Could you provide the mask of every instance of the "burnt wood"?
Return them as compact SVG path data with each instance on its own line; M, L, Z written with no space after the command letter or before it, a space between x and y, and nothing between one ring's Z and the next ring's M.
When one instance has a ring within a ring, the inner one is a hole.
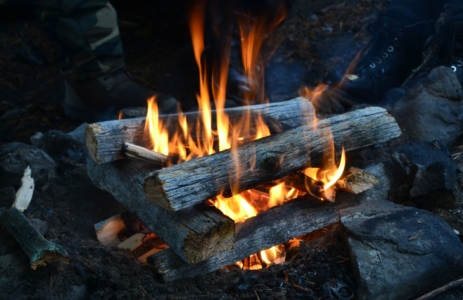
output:
M242 191L262 183L279 178L309 166L315 167L319 166L330 142L334 139L335 148L338 154L343 146L347 152L388 141L400 135L400 129L394 119L389 115L385 109L377 107L371 107L319 121L314 129L312 125L303 126L248 143L239 146L235 156L229 149L209 156L198 158L167 168L153 172L146 177L144 184L145 195L147 200L166 209L176 211L203 202L235 187ZM239 162L237 167L236 160Z
M260 251L267 249L301 235L320 229L338 222L339 219L335 204L328 202L322 202L315 200L306 198L293 200L280 207L275 207L247 220L243 223L236 224L236 233L232 250L218 253L209 259L194 265L187 264L170 249L159 252L148 258L148 262L154 266L160 276L166 281L172 281L185 278L190 278L211 272L224 266L232 264Z
M0 225L4 227L16 240L20 245L24 252L29 256L31 268L35 270L38 266L43 266L56 261L68 262L69 256L66 250L61 246L47 240L36 230L25 216L18 209L13 207L7 210L0 215Z
M89 157L87 163L88 174L95 185L102 189L107 191L146 226L168 244L170 248L174 252L186 262L193 264L206 259L219 252L231 250L233 244L234 228L234 222L214 207L202 205L175 212L168 211L149 202L145 198L142 185L144 178L150 171L143 162L128 160L122 160L107 164L98 165Z
M98 164L105 163L125 158L121 151L124 143L130 143L151 149L152 145L149 136L145 131L145 118L134 118L96 123L88 125L85 132L86 141L86 145L90 155ZM315 116L315 112L313 106L307 99L301 98L297 98L292 100L268 104L264 104L242 107L230 108L224 110L229 117L231 123L233 124L240 121L245 111L249 110L251 115L251 122L255 121L257 115L261 115L264 121L269 127L272 132L277 132L297 127L314 120ZM179 130L178 118L177 114L159 116L165 127L172 133ZM200 116L199 112L190 112L183 114L186 118L189 128L195 128ZM216 114L214 110L211 115L212 117L212 126L215 130L215 120ZM255 128L252 124L249 128Z

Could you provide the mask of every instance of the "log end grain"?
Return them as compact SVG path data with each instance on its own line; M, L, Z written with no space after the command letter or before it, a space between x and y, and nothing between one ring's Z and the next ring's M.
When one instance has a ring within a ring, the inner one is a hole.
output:
M146 200L158 206L171 211L175 210L171 205L164 190L163 181L158 177L157 172L153 172L146 177L143 184L145 195Z
M354 167L350 167L348 171L346 176L338 181L337 185L340 189L348 192L354 194L358 194L371 188L378 183L378 179L373 175L363 170Z
M88 149L89 154L92 158L97 164L104 163L99 159L98 152L98 139L96 138L101 131L102 131L102 126L98 123L93 123L95 124L90 124L86 126L85 132L85 136L87 151Z
M210 213L211 219L214 223L215 226L211 226L208 230L199 235L193 232L190 232L185 240L184 249L185 254L190 264L195 264L205 260L217 253L225 251L231 251L233 247L233 243L235 228L233 220L229 219L220 219L214 218L213 214L217 214L217 210L213 209ZM207 247L203 246L207 245Z

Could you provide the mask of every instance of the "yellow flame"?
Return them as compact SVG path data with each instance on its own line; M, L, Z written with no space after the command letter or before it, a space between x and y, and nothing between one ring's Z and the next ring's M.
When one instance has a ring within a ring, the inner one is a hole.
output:
M146 118L145 127L145 131L148 131L150 136L153 147L153 151L166 155L170 154L169 153L169 141L167 129L163 127L162 121L159 118L159 112L155 96L152 96L148 101L148 113Z

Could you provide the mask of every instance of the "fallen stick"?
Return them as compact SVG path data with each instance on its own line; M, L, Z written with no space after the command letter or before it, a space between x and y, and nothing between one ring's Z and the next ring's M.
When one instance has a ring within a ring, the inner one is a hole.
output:
M144 184L146 199L155 204L174 211L186 208L212 198L234 187L239 187L240 191L250 188L262 183L279 178L309 166L315 167L319 165L330 142L334 141L335 148L339 154L342 146L348 152L387 141L400 135L400 129L394 119L385 109L377 107L371 107L354 111L318 122L315 129L311 126L303 126L258 140L241 145L235 154L228 150L204 157L198 158L167 168L153 172L146 177Z
M421 296L415 299L416 300L429 300L434 299L438 296L447 291L457 287L463 285L463 278L460 278L460 279L453 281L439 288Z
M134 118L96 123L88 125L85 132L86 142L87 148L91 157L99 164L106 163L124 158L121 152L122 147L124 143L130 143L147 148L152 148L149 136L145 131L145 118ZM252 123L257 115L261 115L264 121L270 128L274 132L294 128L313 121L315 117L315 113L312 104L306 99L300 98L287 101L274 103L232 108L223 110L229 117L230 123L234 124L241 119L245 111L249 110L251 114ZM177 114L160 116L160 119L168 130L172 133L179 130L178 118ZM196 128L196 124L200 117L199 112L190 112L183 114L186 118L189 128ZM212 124L214 130L216 112L212 111Z
M4 212L0 216L0 223L16 240L21 246L24 252L29 256L30 260L31 268L35 270L38 266L43 266L56 261L60 261L68 263L69 259L69 256L65 249L59 245L51 242L45 239L31 224L24 215L16 208L14 207Z
M145 164L137 161L125 160L115 162L108 164L97 165L92 159L88 157L87 164L88 175L96 186L111 193L114 197L119 202L148 228L168 244L170 248L186 262L193 264L206 259L217 253L230 250L233 244L234 228L234 222L214 207L194 207L176 212L166 210L146 201L142 186L144 178L150 171Z
M305 199L295 199L282 206L273 208L261 213L255 217L247 219L244 223L236 224L236 233L232 250L219 253L208 259L193 266L186 263L170 249L159 252L148 258L148 262L152 264L162 278L166 281L172 281L185 278L190 278L211 272L224 266L232 264L260 251L285 242L298 236L320 229L338 222L339 220L337 211L335 205L329 202L321 202L317 200Z

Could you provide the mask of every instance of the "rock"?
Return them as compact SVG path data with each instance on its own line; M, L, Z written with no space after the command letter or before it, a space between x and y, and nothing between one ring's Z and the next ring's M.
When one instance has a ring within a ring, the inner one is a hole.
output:
M54 159L58 162L64 162L71 165L78 166L86 162L87 152L85 145L84 131L87 125L86 122L73 131L67 134L58 130L50 130L44 134L38 133L31 137L31 142L35 146L43 150Z
M24 110L20 108L12 108L4 113L0 116L0 120L4 120L15 119L20 117L24 114Z
M455 208L461 200L461 183L462 173L456 164L453 160L449 151L445 145L439 142L431 143L414 143L400 148L392 155L392 159L397 169L396 173L401 179L402 184L398 187L397 198L403 201L408 201L400 197L410 197L412 201L420 205L426 209L431 209L436 207Z
M5 187L7 188L0 189L0 207L11 207L15 200L16 194L16 192L14 188L12 187Z
M70 137L76 141L80 143L85 144L85 130L88 124L86 123L84 123L82 124L72 131L66 134Z
M13 142L0 146L0 187L11 186L19 186L21 183L21 179L27 166L30 165L32 172L32 176L38 186L41 186L48 182L49 178L54 177L56 164L46 153L41 150L29 145L17 142Z
M441 66L432 70L428 76L423 81L407 91L405 95L394 106L391 113L396 119L401 129L405 140L412 142L442 140L448 147L452 146L456 139L463 131L463 106L462 104L463 92L455 73L449 68Z
M398 205L384 200L373 200L352 208L345 209L340 211L341 221L345 229L352 264L358 285L357 293L358 299L373 299L377 300L390 299L407 299L414 298L438 287L450 281L460 274L463 267L463 245L450 226L437 216L427 211Z

